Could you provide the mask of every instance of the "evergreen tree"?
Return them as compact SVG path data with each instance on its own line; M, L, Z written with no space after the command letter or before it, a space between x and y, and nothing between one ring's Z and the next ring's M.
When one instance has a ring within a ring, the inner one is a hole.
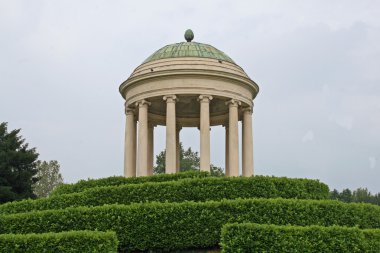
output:
M20 129L13 130L8 132L7 127L7 123L1 123L0 126L0 203L27 198L34 198L35 196L32 189L32 185L38 180L34 177L37 172L36 165L36 161L38 157L35 148L28 148L28 144L24 142L26 141L19 135Z

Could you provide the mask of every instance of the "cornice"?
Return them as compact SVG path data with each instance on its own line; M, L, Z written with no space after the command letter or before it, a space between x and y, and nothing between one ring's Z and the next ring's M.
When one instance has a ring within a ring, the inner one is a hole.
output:
M253 94L253 99L259 91L259 86L252 80L246 77L230 73L220 71L210 70L202 70L200 69L196 70L193 69L189 70L170 70L158 71L144 74L134 77L128 79L122 83L119 87L119 91L125 99L125 90L128 88L138 84L142 82L152 81L159 79L169 79L179 77L179 76L193 77L199 78L200 76L207 77L215 79L230 80L240 84L247 85L251 90Z

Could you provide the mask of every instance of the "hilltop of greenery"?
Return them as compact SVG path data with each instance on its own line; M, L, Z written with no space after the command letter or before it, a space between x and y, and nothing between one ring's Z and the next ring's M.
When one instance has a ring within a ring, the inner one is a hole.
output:
M378 252L380 230L380 207L376 205L357 203L347 203L330 199L328 186L317 180L262 176L246 177L216 177L206 172L189 171L176 174L159 174L154 176L133 178L115 177L79 181L78 183L58 186L50 197L12 202L0 205L0 252L27 252L27 248L40 249L49 246L53 251L60 247L60 252L117 252L160 251L176 251L192 249L220 249L225 252L249 252L251 248L273 252L280 248L302 252L315 252L309 249L324 249L324 252L344 252L347 248L354 252ZM304 239L302 244L297 238L301 233ZM78 233L69 233L65 231L78 231ZM324 238L322 241L314 238Z

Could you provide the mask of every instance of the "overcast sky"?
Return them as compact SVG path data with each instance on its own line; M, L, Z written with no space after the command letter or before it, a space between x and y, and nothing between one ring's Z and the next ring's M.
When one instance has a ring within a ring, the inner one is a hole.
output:
M119 85L152 53L165 45L184 41L183 32L190 27L194 32L196 41L213 45L234 59L260 87L253 112L255 174L294 177L317 178L336 189L366 187L372 192L380 192L380 1L295 1L77 1L0 0L0 122L8 122L9 129L22 128L21 133L31 147L36 147L42 160L58 160L65 182L75 182L80 179L104 177L123 174L123 149L125 117L122 98L118 91ZM212 163L224 167L224 128L213 126L211 135ZM185 129L180 134L184 146L199 150L198 129ZM164 149L164 126L155 129L155 155Z

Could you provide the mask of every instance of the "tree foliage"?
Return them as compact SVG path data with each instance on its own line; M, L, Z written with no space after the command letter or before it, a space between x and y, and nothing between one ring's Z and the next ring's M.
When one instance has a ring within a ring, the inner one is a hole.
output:
M200 160L199 153L197 152L192 150L190 146L186 151L183 147L182 143L180 143L180 172L192 170L199 170L200 166ZM156 157L156 165L153 170L155 174L158 174L165 173L165 162L166 150L162 150ZM215 166L211 164L210 169L211 175L216 176L220 176L224 175L223 169L219 167Z
M210 172L212 176L224 176L225 174L223 170L223 168L215 166L216 165L211 164L210 167Z
M38 161L37 163L37 167L38 171L36 175L38 179L38 181L34 184L33 189L33 190L37 197L48 197L51 192L58 186L62 184L63 184L63 178L59 171L60 167L59 163L55 160L53 160L48 162L44 161Z
M32 189L32 185L38 180L34 177L37 172L36 165L36 161L38 157L38 154L34 148L28 148L28 144L19 134L21 129L16 129L8 132L7 127L7 123L1 123L0 126L0 203L28 198L34 198L35 196Z
M370 203L378 205L380 205L380 193L375 194L373 195L369 192L367 188L359 188L353 191L349 189L343 189L342 192L337 191L339 190L334 189L334 190L330 192L330 198L335 200L339 200L348 203L353 202L366 203Z

